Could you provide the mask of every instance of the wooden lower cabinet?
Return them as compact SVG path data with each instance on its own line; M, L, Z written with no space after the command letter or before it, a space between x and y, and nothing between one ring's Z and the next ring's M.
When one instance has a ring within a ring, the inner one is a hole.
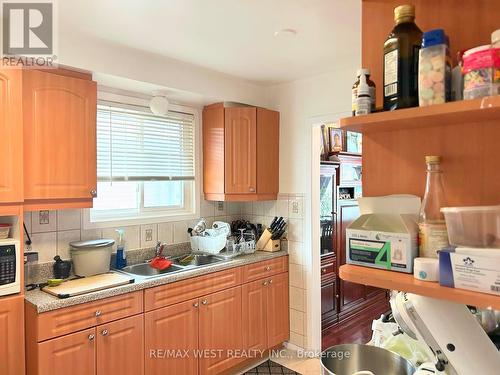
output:
M288 273L284 273L271 277L269 281L268 287L266 305L267 303L267 316L268 326L267 330L268 342L268 347L270 348L280 344L289 339L289 292Z
M242 350L242 324L241 320L242 312L242 303L241 286L240 286L200 298L199 331L199 347L203 354L200 359L200 375L217 374L238 364L243 359L233 355L230 355L230 351Z
M178 375L194 375L198 374L198 360L195 356L198 346L199 318L198 320L199 304L198 299L194 299L145 313L145 373L148 375L161 375L165 374ZM188 356L183 356L187 351Z
M28 357L27 370L27 375L61 375L65 374L78 375L107 375L111 374L130 375L142 375L144 371L144 353L143 314L137 315L48 340L32 345L27 346Z
M5 297L0 299L0 375L24 375L25 370L24 365L24 298L21 296L16 296L12 297Z
M96 328L92 328L86 330L49 340L38 344L37 353L37 375L57 375L61 374L82 375L96 375L96 369L95 361L96 355ZM28 365L28 374L31 374L30 370Z
M97 351L96 359L97 375L113 374L124 375L140 375L144 374L144 325L143 314L141 314L103 325L97 326Z

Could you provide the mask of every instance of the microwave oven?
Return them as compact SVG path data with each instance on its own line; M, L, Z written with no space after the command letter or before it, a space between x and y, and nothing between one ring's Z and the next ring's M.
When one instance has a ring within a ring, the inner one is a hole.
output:
M20 248L19 241L11 239L0 240L0 296L12 294L20 292L20 255L19 257Z

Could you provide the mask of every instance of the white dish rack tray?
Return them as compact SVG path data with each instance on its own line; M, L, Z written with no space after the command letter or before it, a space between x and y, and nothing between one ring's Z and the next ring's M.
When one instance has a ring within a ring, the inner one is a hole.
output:
M226 247L227 238L230 233L230 227L228 223L216 221L213 224L211 229L206 229L201 235L195 236L190 237L191 248L193 252L196 252L209 254L216 255Z

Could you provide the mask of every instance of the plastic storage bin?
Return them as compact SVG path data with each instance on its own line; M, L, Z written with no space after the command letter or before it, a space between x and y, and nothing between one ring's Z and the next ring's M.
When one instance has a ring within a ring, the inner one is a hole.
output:
M441 209L445 217L450 244L456 246L461 247L500 248L500 206L477 206L475 207L449 207Z
M0 239L7 239L9 236L11 225L9 224L0 224Z

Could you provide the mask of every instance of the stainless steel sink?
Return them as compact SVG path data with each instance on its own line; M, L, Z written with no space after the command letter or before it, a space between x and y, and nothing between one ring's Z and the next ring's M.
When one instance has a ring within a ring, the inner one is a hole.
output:
M137 276L143 278L147 278L160 277L166 275L195 269L218 263L228 261L224 258L213 255L192 254L192 259L187 262L179 262L187 257L186 255L173 258L169 258L173 263L171 266L161 271L151 267L148 262L141 263L124 267L124 268L118 271L126 273L133 276Z
M192 260L188 262L180 262L188 256L184 256L173 258L174 264L179 264L183 266L191 267L200 267L213 264L219 263L225 261L224 258L213 255L196 254L192 254Z
M121 271L129 274L136 275L144 277L155 277L163 275L182 271L185 267L173 264L166 269L160 271L150 266L149 263L141 263L124 267Z

